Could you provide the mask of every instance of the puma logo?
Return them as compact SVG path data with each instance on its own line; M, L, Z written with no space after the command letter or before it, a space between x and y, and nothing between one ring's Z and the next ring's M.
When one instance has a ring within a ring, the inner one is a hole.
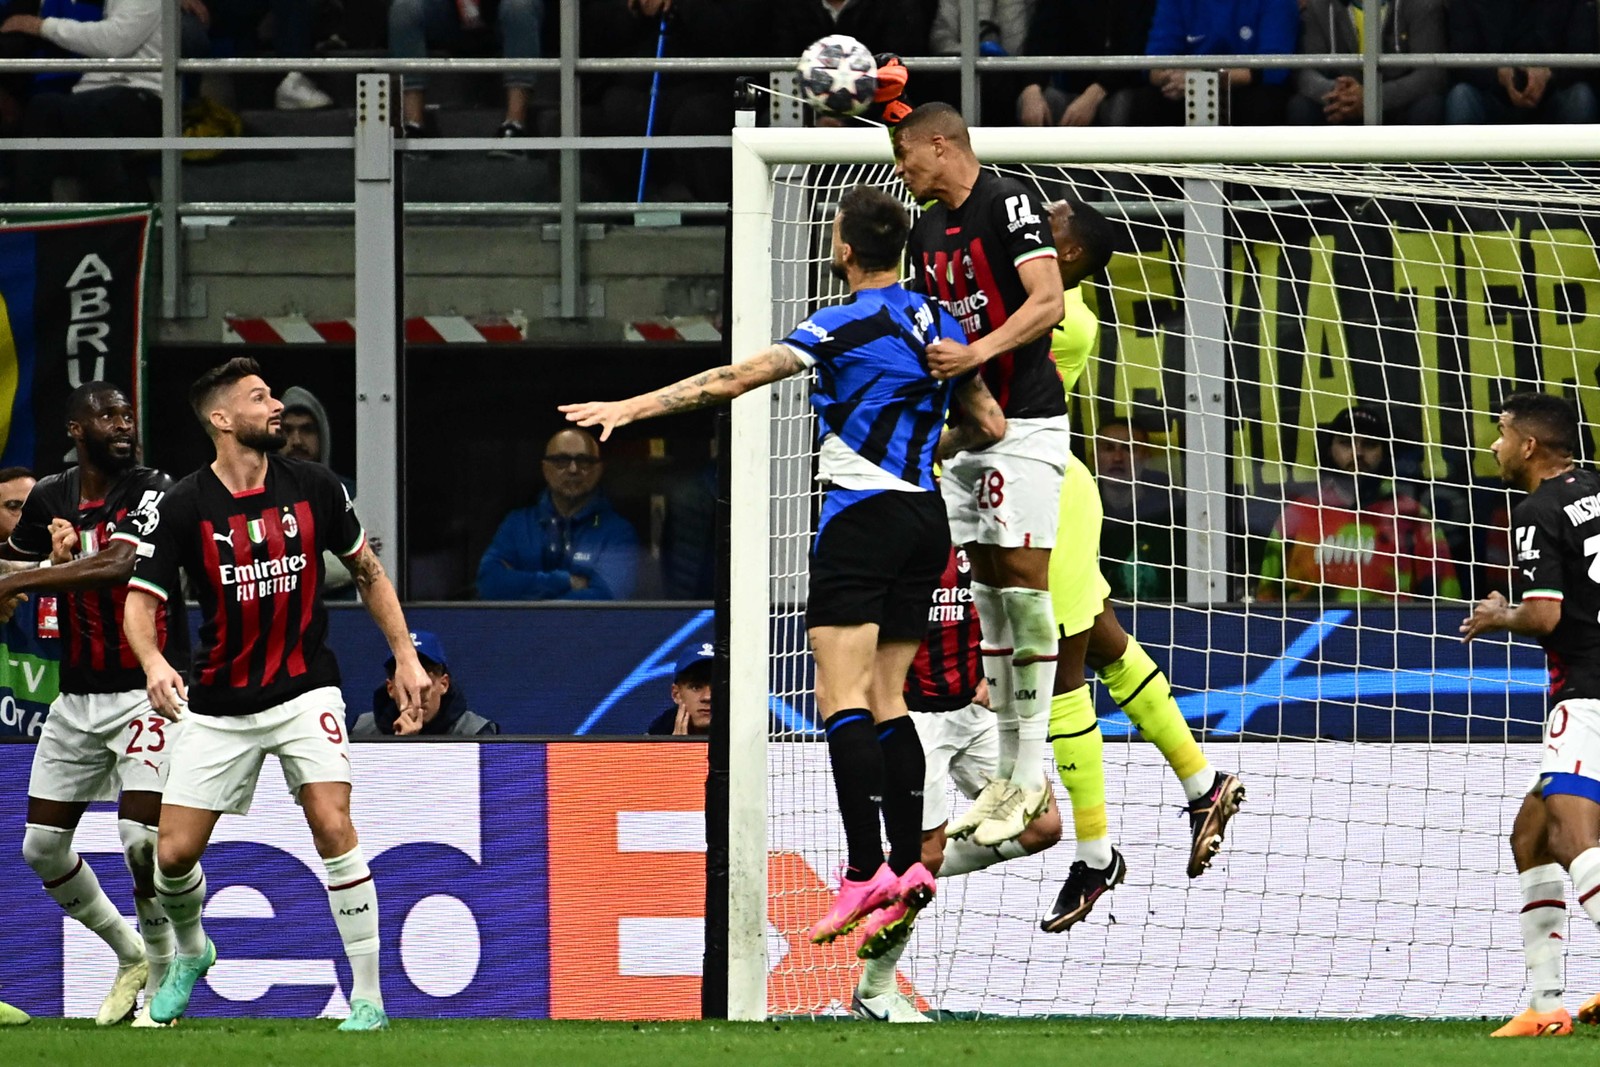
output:
M231 548L233 546L232 537L234 531L230 530L226 533L212 533L211 536L214 541L226 544Z

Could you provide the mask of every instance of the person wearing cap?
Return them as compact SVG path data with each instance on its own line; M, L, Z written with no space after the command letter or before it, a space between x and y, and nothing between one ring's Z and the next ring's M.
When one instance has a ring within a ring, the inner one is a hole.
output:
M1426 597L1460 598L1461 591L1448 544L1436 534L1431 513L1409 492L1393 481L1390 427L1383 411L1362 404L1347 410L1320 429L1318 445L1322 474L1317 490L1290 501L1275 528L1262 564L1258 596L1263 600L1322 600L1333 603L1378 602Z
M704 736L710 733L713 651L710 642L699 644L681 656L675 666L671 688L672 705L667 708L651 723L646 732L653 736Z
M420 727L411 721L401 722L394 681L396 662L392 655L385 664L387 681L374 691L373 710L358 717L351 729L352 736L361 737L418 735L468 737L500 733L498 724L468 709L464 692L452 682L444 647L436 635L426 631L417 631L410 633L421 663L433 682L422 704Z

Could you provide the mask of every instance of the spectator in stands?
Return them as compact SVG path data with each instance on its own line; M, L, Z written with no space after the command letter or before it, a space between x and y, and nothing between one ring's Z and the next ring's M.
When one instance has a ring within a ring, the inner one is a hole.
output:
M1394 485L1390 461L1390 433L1386 418L1378 409L1357 405L1327 424L1319 436L1319 457L1325 473L1316 491L1298 496L1285 509L1263 561L1259 595L1262 600L1325 600L1345 603L1425 597L1460 598L1460 587L1448 545L1435 534L1431 515L1414 496Z
M285 457L304 460L331 467L331 434L325 408L315 395L303 387L291 386L283 392L282 432L288 441L281 452ZM356 485L354 479L334 472L351 496L355 497Z
M557 433L546 443L542 466L548 487L535 505L511 512L502 523L480 562L477 579L479 597L488 600L627 600L633 595L638 559L638 538L630 524L613 510L598 487L604 469L596 439L583 431L568 429Z
M373 710L358 717L351 729L352 736L361 737L385 736L445 736L468 737L499 734L499 724L468 709L464 691L453 683L443 646L435 634L423 630L410 633L420 661L433 683L423 701L420 716L402 717L396 701L394 681L396 662L392 655L385 663L387 681L374 691Z
M1344 67L1328 69L1303 68L1297 74L1297 93L1288 103L1288 122L1299 125L1360 124L1365 119L1360 57L1364 51L1366 7L1363 0L1308 0L1301 13L1301 53L1308 54L1330 53L1349 56ZM1382 69L1382 121L1386 124L1436 124L1442 121L1446 74L1439 68ZM1445 13L1442 0L1408 0L1404 3L1379 4L1383 54L1437 53L1446 51Z
M478 0L393 0L389 10L389 42L391 55L400 58L426 58L429 42L438 45L461 41L462 36L484 30L487 5ZM539 58L546 0L499 0L494 20L500 39L502 55L510 60ZM507 72L502 76L506 96L505 115L496 135L509 140L527 136L534 75L529 71ZM403 120L405 137L418 137L427 134L425 96L427 75L409 74L403 78Z
M1295 53L1300 17L1296 0L1236 0L1230 4L1211 0L1158 0L1145 50L1147 55L1266 55ZM1225 71L1226 121L1233 125L1270 125L1282 123L1289 92L1289 70L1234 68ZM1115 112L1133 126L1180 125L1184 124L1185 70L1173 68L1150 70L1147 84L1117 94L1125 98L1114 103Z
M24 137L80 139L111 136L160 136L160 72L91 71L84 74L69 93L38 93L29 100L22 114L20 135ZM106 0L103 19L95 22L17 14L0 23L0 34L21 33L33 35L78 55L93 58L131 58L158 62L162 54L160 0ZM125 153L110 151L27 151L14 153L14 200L35 202L51 200L55 177L76 172L85 199L102 202L150 202L151 186L142 164Z
M1503 67L1462 69L1445 102L1445 121L1460 124L1517 123L1593 123L1600 119L1600 105L1584 71L1543 67ZM1587 53L1595 51L1600 34L1593 0L1453 0L1449 16L1449 48L1451 52Z
M655 57L659 41L668 58L710 58L749 54L753 42L769 40L767 5L740 0L581 0L580 53L586 57ZM733 120L733 74L670 73L662 75L652 130L655 135L727 135ZM648 162L646 199L726 201L731 197L731 164L727 150L651 151ZM587 135L642 136L646 131L651 101L651 75L640 73L585 78L581 129ZM609 198L632 200L638 190L640 155L629 152L590 153L592 173L604 184Z
M647 728L647 735L702 736L710 733L712 715L713 651L711 643L702 643L680 657L676 664L671 687L672 705L665 709Z
M1155 7L1155 0L1125 0L1111 5L1095 0L1069 0L1037 4L1022 53L1029 55L1132 55L1144 52ZM1016 111L1018 123L1025 126L1123 125L1124 116L1113 115L1110 103L1120 90L1136 88L1141 80L1139 71L1081 70L1033 75L1018 97Z
M273 51L280 58L295 59L310 58L314 52L315 0L179 0L183 16L183 54L187 59L210 55L253 56L259 51L259 28L270 13ZM335 101L304 72L285 73L274 90L274 106L280 110L301 110L327 108ZM205 31L204 41L195 35L193 27L197 25Z
M936 55L959 55L962 50L962 8L972 8L978 41L978 56L983 57L1001 57L1022 54L1037 0L937 0L928 36L930 51ZM965 116L970 123L1008 121L1026 76L1019 72L988 71L981 74L979 80L980 116ZM961 106L961 87L959 74L931 74L917 74L907 94L917 102L935 100ZM1047 4L1058 4L1061 0L1047 0Z
M1116 598L1136 600L1170 599L1174 593L1174 572L1183 568L1187 544L1181 528L1185 520L1182 498L1166 473L1152 465L1148 430L1126 419L1114 419L1101 423L1095 441L1095 469L1103 510L1101 537L1102 570Z
M916 0L771 0L772 27L769 38L776 55L797 57L815 40L831 34L843 34L856 38L875 53L891 52L905 57L926 54L928 42L927 23Z
M331 469L331 433L325 409L318 398L308 390L298 386L291 386L283 392L282 432L288 441L281 453L286 457L320 464ZM333 599L354 599L353 581L348 570L329 549L323 552L326 569L326 588ZM334 471L353 502L356 495L356 480ZM382 537L369 531L369 542L377 552L382 552Z

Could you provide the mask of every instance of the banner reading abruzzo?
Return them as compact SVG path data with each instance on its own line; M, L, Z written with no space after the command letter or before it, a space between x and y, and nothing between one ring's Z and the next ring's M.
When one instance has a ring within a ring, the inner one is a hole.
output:
M41 476L61 470L69 447L62 421L65 402L70 391L85 381L108 380L125 388L138 416L141 406L139 365L143 342L143 299L151 211L67 216L49 221L0 226L0 466L25 465Z

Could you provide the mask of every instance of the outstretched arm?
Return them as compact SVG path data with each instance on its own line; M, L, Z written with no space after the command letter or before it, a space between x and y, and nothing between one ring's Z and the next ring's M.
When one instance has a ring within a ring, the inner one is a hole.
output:
M612 430L636 421L728 402L757 387L784 379L802 371L806 365L791 347L776 344L739 363L711 369L649 393L614 402L586 402L558 406L569 421L583 427L602 426L600 441L607 440Z

